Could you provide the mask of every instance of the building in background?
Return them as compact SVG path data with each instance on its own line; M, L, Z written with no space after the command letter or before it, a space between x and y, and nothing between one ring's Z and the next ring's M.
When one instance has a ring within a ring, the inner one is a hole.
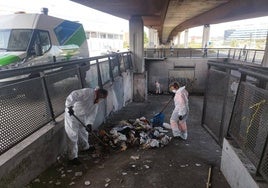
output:
M126 39L124 38L125 34L123 32L119 33L112 33L101 31L86 31L86 35L88 44L89 52L91 57L96 56L108 54L114 52L123 51L127 50L124 47L124 42Z
M225 30L224 33L224 43L227 44L228 44L233 47L240 47L242 48L246 46L247 48L252 49L264 49L265 42L267 35L268 29L262 28L257 28L259 29L253 28L239 28L237 29L233 29Z

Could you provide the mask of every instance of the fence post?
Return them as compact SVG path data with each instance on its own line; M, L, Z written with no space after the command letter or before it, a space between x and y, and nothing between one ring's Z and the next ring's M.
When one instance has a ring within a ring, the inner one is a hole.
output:
M114 64L112 61L110 56L108 56L109 69L109 73L110 77L112 80L113 83L114 79L112 69L114 65L112 67L112 62Z
M252 61L253 64L255 61L256 51L255 49L253 58Z
M233 59L235 59L236 49L234 49Z
M50 115L53 122L56 123L55 119L55 115L54 114L52 105L48 90L46 82L44 73L42 72L40 72L40 74L42 85L43 91L47 105L48 105L48 109L49 115Z
M98 80L98 86L101 88L103 88L101 74L99 63L98 58L96 61L97 66Z
M81 74L82 76L81 71L81 70L79 65L76 65L78 77L79 78L81 87L84 88L84 87L85 86L83 81L82 78Z

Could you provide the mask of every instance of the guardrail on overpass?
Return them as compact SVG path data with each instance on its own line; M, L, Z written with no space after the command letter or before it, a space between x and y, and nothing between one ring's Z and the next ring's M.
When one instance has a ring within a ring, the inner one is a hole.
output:
M0 71L0 82L1 80L0 90L0 155L25 138L48 123L55 120L55 118L64 112L66 97L74 90L86 87L94 88L98 86L102 88L108 82L113 81L124 72L132 69L131 52L122 52L124 53L119 53L66 62L57 63L53 63L41 66L2 71ZM19 81L13 81L19 78L24 78Z
M145 49L145 57L148 58L155 58L176 57L182 57L195 58L199 57L218 58L227 58L244 62L260 65L262 64L262 62L264 54L264 50L251 49L237 48L207 48L207 54L204 54L204 52L205 48L149 48Z

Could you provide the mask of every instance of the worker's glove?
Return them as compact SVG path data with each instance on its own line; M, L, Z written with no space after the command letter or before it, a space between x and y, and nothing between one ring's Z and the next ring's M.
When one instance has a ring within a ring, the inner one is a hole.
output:
M66 107L68 108L68 112L70 116L74 115L74 113L73 106L69 106L71 107Z
M176 93L171 92L172 98L174 98L176 94Z
M183 116L179 116L179 120L183 120Z
M86 124L86 129L88 132L92 132L92 126L93 125L89 124L87 126Z

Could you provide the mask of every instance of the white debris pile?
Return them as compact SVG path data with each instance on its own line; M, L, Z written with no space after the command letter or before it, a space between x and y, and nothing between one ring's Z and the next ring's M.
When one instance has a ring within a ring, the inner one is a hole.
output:
M122 121L116 126L107 132L103 130L100 131L100 136L102 137L103 141L115 148L120 148L121 151L125 150L129 147L134 146L138 146L144 149L151 148L156 148L163 147L169 143L172 137L171 137L167 135L168 132L169 131L162 127L153 127L150 123L145 117L142 117L135 120L123 121Z

